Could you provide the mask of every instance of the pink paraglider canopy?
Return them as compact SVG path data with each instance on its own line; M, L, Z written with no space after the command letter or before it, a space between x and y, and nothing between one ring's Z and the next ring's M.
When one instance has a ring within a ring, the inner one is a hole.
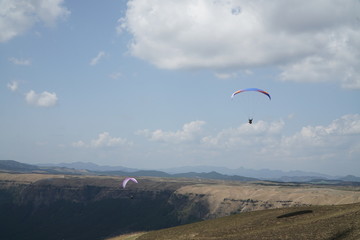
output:
M127 184L130 180L136 183L138 183L138 182L135 178L129 177L128 177L124 179L122 183L122 187L125 188Z

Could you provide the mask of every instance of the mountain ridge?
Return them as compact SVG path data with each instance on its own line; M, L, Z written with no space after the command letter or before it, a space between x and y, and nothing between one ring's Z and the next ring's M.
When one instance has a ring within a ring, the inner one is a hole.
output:
M227 175L241 175L247 177L257 178L266 180L270 180L279 179L284 176L291 177L295 177L304 176L318 178L327 178L331 179L337 177L329 175L315 172L311 172L296 170L288 171L265 169L255 170L242 167L234 169L230 169L225 167L214 166L200 165L197 166L187 166L171 168L165 168L156 170L157 171L165 172L171 174L183 173L190 172L196 172L200 173L205 172L216 172ZM94 171L116 171L135 172L143 169L129 168L121 166L115 166L99 165L94 163L88 162L72 162L74 163L40 164L35 165L47 167L48 166L67 167L77 169L84 169ZM145 169L147 170L154 170L156 169Z
M360 182L360 177L350 175L338 177L313 172L295 171L286 172L279 170L273 170L265 169L259 170L247 169L242 167L237 169L229 169L225 167L221 167L201 166L173 168L156 170L144 170L119 166L102 166L89 162L57 163L59 164L28 164L22 163L12 160L0 160L0 170L27 172L40 172L56 174L80 174L99 175L142 176L165 177L183 177L213 179L248 181L263 180L285 182L312 182L335 183L336 181L345 182Z

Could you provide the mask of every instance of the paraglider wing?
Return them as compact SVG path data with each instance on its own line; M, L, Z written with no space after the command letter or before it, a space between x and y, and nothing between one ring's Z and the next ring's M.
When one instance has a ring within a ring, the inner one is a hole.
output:
M130 180L136 183L138 183L138 181L134 178L128 177L124 179L122 183L122 187L125 188L127 184Z
M265 94L271 101L271 97L269 93L263 90L256 88L249 88L245 89L239 90L235 92L231 95L231 99L232 98L236 95L242 92L253 91L255 91Z

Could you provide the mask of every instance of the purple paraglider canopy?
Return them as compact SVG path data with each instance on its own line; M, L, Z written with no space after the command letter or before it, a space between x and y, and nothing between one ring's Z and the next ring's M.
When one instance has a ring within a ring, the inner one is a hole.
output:
M122 187L125 188L127 184L130 180L136 183L138 183L138 181L134 178L130 177L126 177L123 181L122 183Z
M271 97L269 93L263 90L256 88L247 88L245 89L239 90L235 92L231 95L231 99L232 98L237 94L244 92L250 91L254 91L259 92L265 95L271 100Z

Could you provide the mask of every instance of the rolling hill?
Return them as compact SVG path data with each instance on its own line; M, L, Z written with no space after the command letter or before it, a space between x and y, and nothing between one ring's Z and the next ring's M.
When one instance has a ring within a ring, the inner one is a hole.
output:
M132 239L141 240L240 240L282 240L286 239L307 240L338 240L342 239L352 240L356 240L360 239L360 203L353 204L332 206L313 206L266 210L243 213L211 220L150 232L144 234L140 234ZM126 239L120 237L117 239Z

